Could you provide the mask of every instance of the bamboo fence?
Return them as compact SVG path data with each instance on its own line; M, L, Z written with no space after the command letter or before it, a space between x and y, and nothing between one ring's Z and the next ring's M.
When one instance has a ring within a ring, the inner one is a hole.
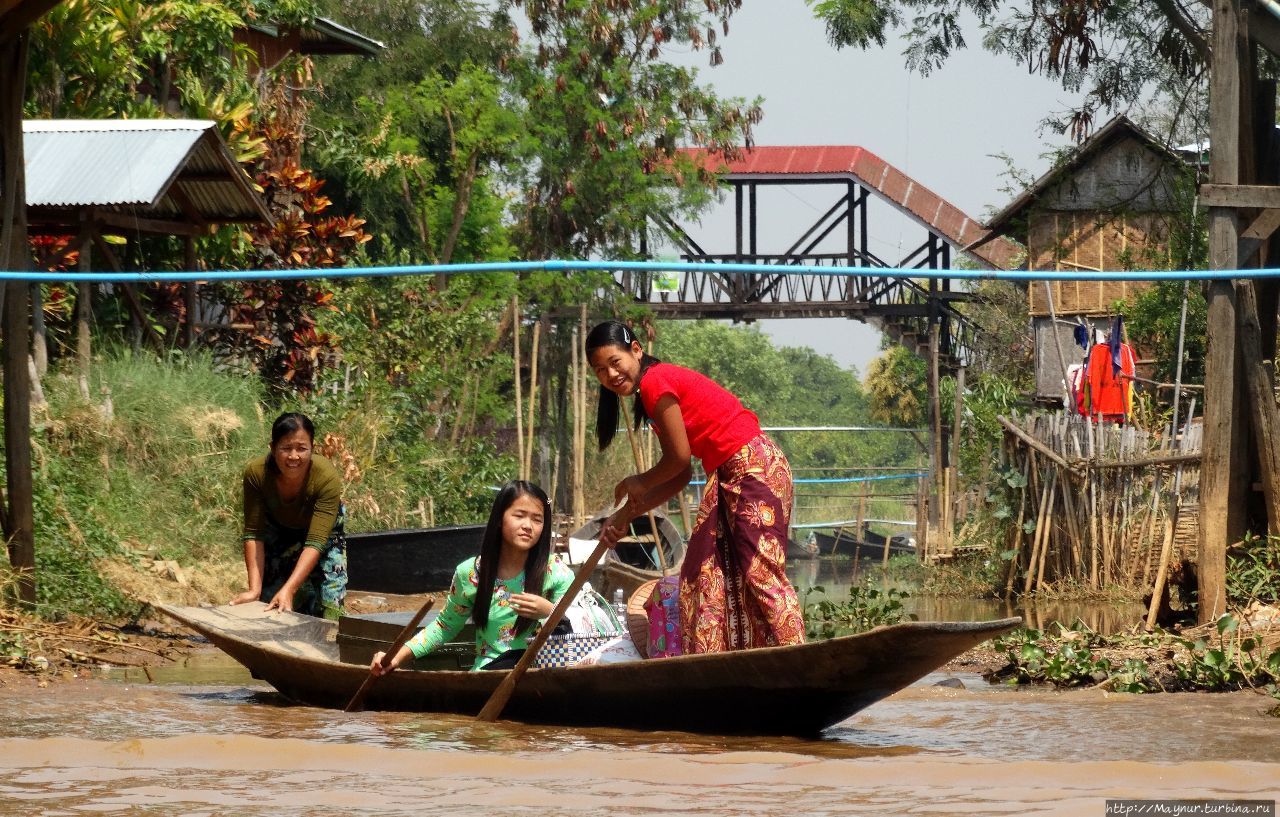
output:
M1032 594L1063 587L1149 589L1163 576L1162 567L1194 554L1197 530L1200 449L1203 426L1191 419L1175 437L1168 429L1157 435L1132 427L1097 422L1077 415L1044 412L999 420L1005 431L1001 462L1021 474L1026 484L1015 491L1011 530L1004 549L1014 554L1007 567L1004 584L1005 594Z

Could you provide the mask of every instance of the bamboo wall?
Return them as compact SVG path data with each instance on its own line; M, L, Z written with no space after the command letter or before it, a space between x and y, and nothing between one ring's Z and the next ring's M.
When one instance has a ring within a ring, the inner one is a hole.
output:
M1099 589L1111 587L1133 590L1152 588L1161 560L1173 564L1183 557L1194 558L1198 532L1196 516L1199 482L1199 457L1202 426L1194 420L1175 441L1168 432L1151 434L1132 427L1093 423L1087 418L1059 412L1005 419L1004 461L1026 477L1026 485L1015 493L1013 516L1015 523L1004 549L1017 552L1006 573L1005 593L1034 593L1072 585Z
M1151 267L1167 261L1168 215L1160 213L1123 213L1038 211L1028 218L1028 270L1100 271ZM1058 315L1111 315L1115 301L1128 299L1150 285L1140 281L1051 281L1054 312ZM1033 317L1049 315L1048 295L1043 284L1037 283L1028 287L1029 311Z

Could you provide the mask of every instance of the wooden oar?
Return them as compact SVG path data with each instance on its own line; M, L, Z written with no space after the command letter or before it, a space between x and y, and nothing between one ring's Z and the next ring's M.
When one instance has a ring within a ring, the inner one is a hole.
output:
M414 633L421 621L435 603L435 598L430 598L400 632L390 647L384 654L380 662L384 669ZM375 676L371 671L345 708L344 712L352 712L359 711L363 706L363 702L368 690L379 676Z
M607 544L602 543L597 545L589 557L580 567L573 581L516 664L495 690L477 717L480 721L492 722L498 717L514 692L519 680L535 659L537 654L563 616L567 608L578 594L584 584L608 548Z
M638 473L645 472L645 466L642 460L640 449L633 430L630 415L625 404L619 401L619 405L623 416L623 424L626 429ZM655 516L654 511L650 509L647 514L657 553L659 570L664 576L667 572L667 564L663 549L662 537ZM692 533L687 530L686 538Z

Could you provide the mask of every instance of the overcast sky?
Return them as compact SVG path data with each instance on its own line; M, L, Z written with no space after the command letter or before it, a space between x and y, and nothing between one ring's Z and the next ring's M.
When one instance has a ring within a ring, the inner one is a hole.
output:
M884 49L836 51L826 40L824 28L803 0L758 0L747 2L731 19L729 35L721 40L725 63L711 69L704 51L676 60L699 68L699 78L725 96L764 97L764 118L755 131L756 145L859 145L873 152L982 222L1012 198L1001 190L1006 164L994 156L1007 153L1017 167L1038 177L1049 165L1043 154L1066 141L1053 132L1040 133L1039 122L1048 114L1065 108L1070 97L1053 82L1029 75L1009 58L992 56L980 48L980 31L967 34L971 46L927 78L907 71L902 56L903 42L892 38ZM864 373L868 361L878 353L879 332L856 321L793 319L760 322L761 328L783 345L808 346ZM761 252L782 252L836 199L817 188L794 188L783 190L761 229ZM871 250L892 263L925 239L920 227L887 217L888 204L871 208ZM708 253L733 251L732 199L698 225L685 225Z

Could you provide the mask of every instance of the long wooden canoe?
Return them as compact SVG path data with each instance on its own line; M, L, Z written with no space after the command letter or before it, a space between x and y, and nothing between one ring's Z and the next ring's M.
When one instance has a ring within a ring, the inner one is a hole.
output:
M852 530L844 528L833 534L818 530L813 531L814 539L818 554L822 556L842 556L860 559L882 559L886 536L870 531L864 531L863 540L857 540ZM889 538L890 555L915 555L917 551L907 536L897 535Z
M720 734L771 734L811 736L903 688L969 648L1022 624L1019 618L985 622L937 623L914 622L883 627L861 634L800 645L562 669L531 669L522 679L502 716L507 719L538 723L693 731ZM284 695L301 703L330 708L343 708L369 672L367 666L339 662L335 623L292 613L265 613L265 604L202 608L156 605L160 610L199 633ZM379 680L368 692L366 709L477 714L503 677L504 672L428 671L401 670Z

